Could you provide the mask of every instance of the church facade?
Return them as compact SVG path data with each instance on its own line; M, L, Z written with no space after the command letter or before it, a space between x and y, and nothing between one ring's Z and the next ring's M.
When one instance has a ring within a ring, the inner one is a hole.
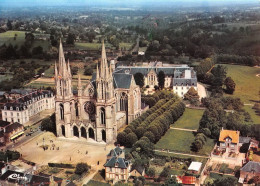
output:
M96 73L92 74L92 80L85 85L82 84L80 74L78 77L77 94L73 94L72 80L72 76L69 63L65 61L62 44L60 42L59 53L59 61L58 66L55 62L55 78L56 92L55 103L56 125L57 136L59 137L63 136L69 138L75 137L88 139L91 138L96 141L110 143L114 142L116 138L118 129L124 125L130 123L132 120L141 115L141 94L139 86L136 85L133 75L122 73L114 73L114 68L113 64L108 65L104 43L102 43L102 51L100 64L97 67Z

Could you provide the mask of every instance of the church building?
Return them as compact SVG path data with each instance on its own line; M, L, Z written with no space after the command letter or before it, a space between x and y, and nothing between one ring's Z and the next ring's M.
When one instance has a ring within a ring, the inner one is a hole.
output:
M60 42L59 53L59 64L55 66L55 75L56 95L55 102L56 126L57 136L59 137L63 136L67 138L75 137L88 139L91 138L98 142L113 143L116 139L118 129L124 125L129 123L137 117L141 115L141 96L140 87L135 82L133 75L122 73L114 73L114 67L112 64L108 65L104 43L103 41L102 46L101 60L100 63L97 67L96 73L92 74L92 79L86 84L82 84L80 76L78 76L77 95L73 94L72 80L72 76L69 63L65 61L62 44Z

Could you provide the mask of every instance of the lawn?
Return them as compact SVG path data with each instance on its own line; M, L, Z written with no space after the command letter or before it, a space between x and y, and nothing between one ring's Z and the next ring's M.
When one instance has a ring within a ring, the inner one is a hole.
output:
M128 50L132 47L134 43L121 43L119 44L120 48L126 48L124 49Z
M25 40L25 32L23 31L6 31L8 32L0 33L0 45L3 45L5 43L7 45L9 44L16 45L20 46ZM16 40L14 40L14 37L16 33L17 35Z
M260 74L260 68L244 66L236 65L223 65L227 67L227 76L229 76L234 80L236 84L236 88L233 96L235 97L239 97L244 103L254 104L259 99L260 81L260 77L256 77L256 74ZM253 109L252 110L252 106L247 106L247 104L244 108L251 116L254 123L260 124L260 117L256 115Z
M83 185L86 186L110 186L110 184L97 181L91 180L86 184Z
M257 75L255 74L260 74L260 68L244 66L236 65L223 65L228 68L227 69L227 76L229 76L234 80L236 84L236 88L234 94L235 97L239 97L245 103L255 103L252 101L256 101L259 99L258 92L259 94L260 82L260 78L255 76Z
M169 129L165 135L159 140L155 146L155 148L160 150L163 149L168 149L171 151L183 153L192 154L205 155L209 155L213 148L215 144L213 139L210 139L208 138L206 143L200 151L196 153L196 152L191 151L191 146L194 141L195 137L194 138L193 132L188 131L184 131Z
M172 127L188 129L192 129L194 130L198 129L199 125L199 122L204 112L204 110L191 109L187 108L186 108L184 113L172 126Z

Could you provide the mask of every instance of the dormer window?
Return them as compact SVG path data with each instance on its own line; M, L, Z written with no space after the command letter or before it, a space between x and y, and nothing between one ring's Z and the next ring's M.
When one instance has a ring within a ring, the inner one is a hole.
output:
M7 110L7 108L8 107L4 106L4 110Z
M10 107L10 110L13 110L13 107Z
M20 108L16 107L16 111L19 111L19 109Z

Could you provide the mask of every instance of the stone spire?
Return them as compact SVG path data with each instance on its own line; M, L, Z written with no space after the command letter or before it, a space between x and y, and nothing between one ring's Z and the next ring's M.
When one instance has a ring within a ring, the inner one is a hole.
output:
M99 68L97 63L96 77L96 79L99 79Z
M68 71L69 78L70 77L72 77L71 72L69 60L68 58L68 65L67 63L68 68L67 72Z
M102 43L102 47L101 58L100 77L103 78L108 78L109 76L108 71L108 67L106 53L104 41L103 39Z
M56 61L55 62L55 78L59 77L58 76L58 73Z

